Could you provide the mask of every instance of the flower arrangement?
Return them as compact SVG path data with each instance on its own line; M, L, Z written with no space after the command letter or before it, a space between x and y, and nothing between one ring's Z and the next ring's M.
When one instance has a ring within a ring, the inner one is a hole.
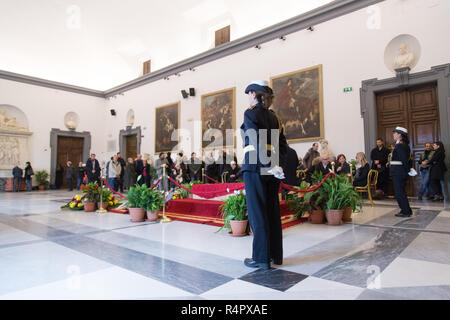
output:
M172 200L180 199L184 199L188 198L190 193L189 191L179 187L176 187L174 193L172 197ZM190 189L192 189L192 187L194 183L186 183L181 185L184 187Z
M71 200L70 202L65 205L61 207L61 209L65 209L78 210L84 210L84 206L82 201L84 197L78 194L76 194Z
M97 195L97 202L100 202L101 198L103 202L108 202L108 208L115 208L119 206L120 204L111 191L107 188L103 188L101 192ZM100 193L103 196L101 197L100 198Z

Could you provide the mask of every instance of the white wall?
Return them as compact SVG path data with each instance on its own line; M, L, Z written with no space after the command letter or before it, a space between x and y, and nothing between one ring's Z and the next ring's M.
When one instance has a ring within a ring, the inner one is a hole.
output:
M323 64L324 118L325 137L329 142L329 147L335 154L344 153L348 159L353 158L357 152L364 150L363 123L360 114L360 104L359 89L363 80L374 78L389 78L395 75L384 66L384 51L388 43L396 36L404 33L411 34L419 40L422 48L422 55L418 64L411 72L417 72L429 69L433 66L450 62L450 44L444 31L450 30L450 22L447 16L450 11L450 1L424 0L388 0L368 9L361 10L316 26L314 32L302 31L287 36L287 41L276 40L263 44L261 50L249 49L198 67L195 72L188 71L181 73L181 77L172 77L168 80L161 80L127 92L107 102L108 107L115 108L119 116L107 118L107 133L117 138L120 129L125 128L125 116L129 108L133 108L136 115L135 126L140 125L147 128L143 133L141 151L150 153L154 153L154 139L155 107L181 100L181 128L193 130L195 120L200 121L201 95L226 88L236 87L236 125L238 129L243 120L243 114L248 104L244 89L251 80L263 79L320 64ZM305 142L291 145L301 157L305 154L313 142ZM183 100L180 89L196 88L196 96ZM238 158L242 155L241 140L239 136L237 140ZM353 87L353 93L343 93L343 87ZM190 148L183 146L184 151L188 152ZM199 148L193 148L197 153ZM188 121L191 117L194 121Z
M68 131L64 123L64 117L66 113L72 111L77 113L79 117L79 124L77 131L89 131L91 134L91 150L101 155L101 152L105 151L105 147L104 119L106 118L105 99L72 93L16 82L0 79L0 104L12 105L20 109L26 114L29 126L29 131L33 133L30 137L29 143L30 161L35 171L44 169L50 172L50 160L51 156L50 141L50 133L52 128Z

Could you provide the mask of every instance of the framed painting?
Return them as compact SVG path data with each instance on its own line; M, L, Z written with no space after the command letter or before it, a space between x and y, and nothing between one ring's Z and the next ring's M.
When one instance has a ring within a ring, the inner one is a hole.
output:
M288 142L315 141L324 138L323 109L323 95L322 72L322 65L316 66L273 77L271 79L271 85L275 96L273 104L273 109L281 119L283 125L286 138Z
M202 133L202 149L216 149L235 148L235 138L234 134L235 126L235 87L232 88L206 94L201 96L201 111ZM233 130L233 136L229 136L227 140L226 131L228 129Z
M162 152L167 152L171 151L175 152L178 150L173 150L174 146L175 148L179 142L179 133L177 129L179 129L180 115L180 101L162 106L155 109L155 154L158 154Z

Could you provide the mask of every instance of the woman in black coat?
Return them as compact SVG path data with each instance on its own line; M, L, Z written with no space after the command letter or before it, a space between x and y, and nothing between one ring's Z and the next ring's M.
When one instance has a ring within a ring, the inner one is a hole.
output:
M361 166L356 170L355 176L353 182L353 186L366 186L367 184L367 180L368 174L370 170L370 166L364 153L363 152L359 152L358 154L357 152L356 158L357 166Z
M431 164L430 175L430 183L432 187L433 192L435 195L433 201L439 201L444 199L443 195L443 191L441 181L444 180L444 176L447 169L445 162L445 150L443 145L441 141L438 141L433 144L434 153L431 159L427 163Z

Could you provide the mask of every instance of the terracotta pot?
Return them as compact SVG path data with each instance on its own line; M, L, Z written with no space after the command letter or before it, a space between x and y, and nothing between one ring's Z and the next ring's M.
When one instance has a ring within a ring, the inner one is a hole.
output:
M322 210L312 210L310 217L310 220L312 224L323 224L324 222L324 211Z
M343 222L351 222L352 220L351 216L352 214L352 208L350 207L345 207L343 213L343 219L342 217Z
M246 235L246 231L248 222L248 220L240 220L242 221L236 220L230 220L230 223L232 231L232 235L235 236L241 236Z
M153 221L157 220L159 212L159 210L153 210L155 211L148 210L146 214L147 214L147 219L145 220L149 221Z
M128 208L132 223L133 222L141 222L145 221L144 216L145 218L145 210L141 208Z
M95 211L96 203L92 201L93 202L84 202L84 211L87 212L93 212Z
M39 184L38 189L42 191L45 190L45 185L40 185Z
M103 209L105 209L105 211L108 207L108 202L103 202L102 205ZM97 207L100 208L101 206L100 207L100 202L97 202Z
M329 210L325 211L327 222L328 220L328 225L338 225L342 224L343 210Z

